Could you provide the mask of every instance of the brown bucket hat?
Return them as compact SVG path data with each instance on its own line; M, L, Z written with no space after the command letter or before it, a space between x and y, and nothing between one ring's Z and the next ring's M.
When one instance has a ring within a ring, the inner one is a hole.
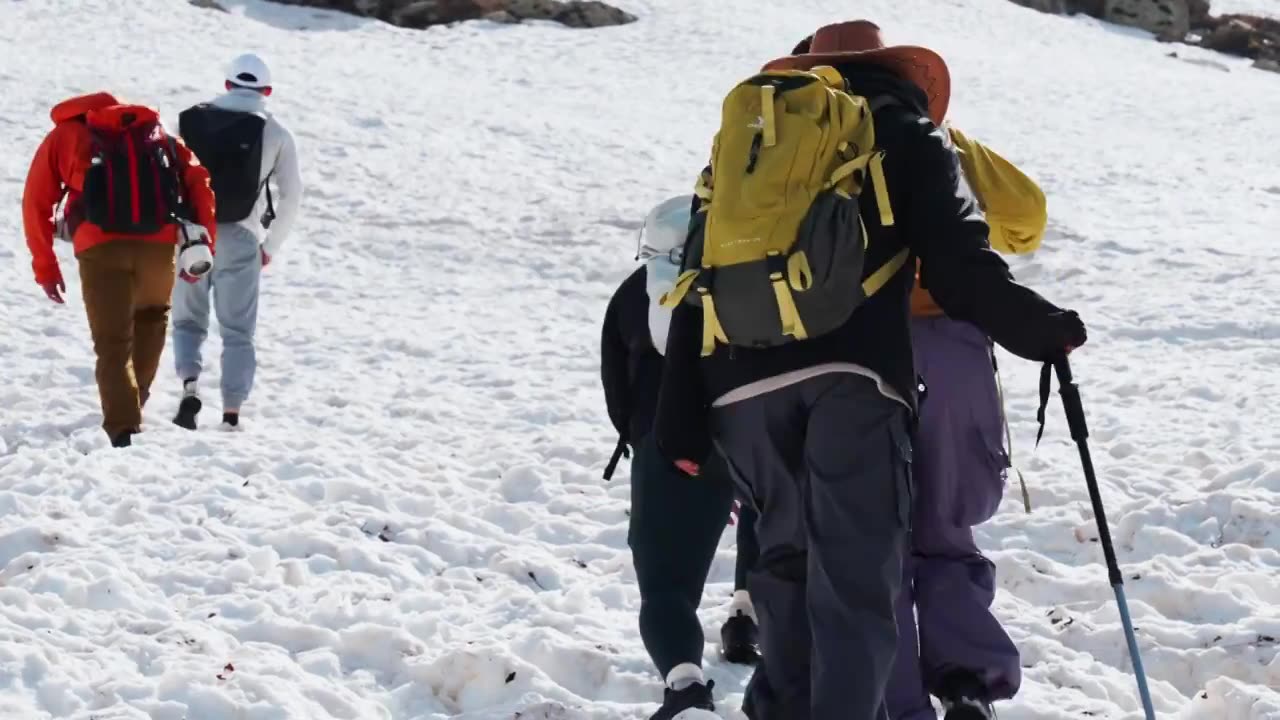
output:
M915 46L886 46L881 36L880 28L870 21L859 20L825 26L817 30L809 40L807 51L771 61L765 65L765 70L807 70L822 65L835 65L843 62L856 61L881 66L918 86L928 96L929 114L935 124L941 124L946 115L950 97L950 74L945 62L935 51ZM796 49L803 49L804 41Z

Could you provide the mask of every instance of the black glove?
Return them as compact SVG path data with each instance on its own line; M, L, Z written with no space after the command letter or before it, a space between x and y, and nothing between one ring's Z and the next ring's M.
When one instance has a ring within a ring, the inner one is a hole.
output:
M1075 311L1071 310L1063 310L1050 314L1045 324L1045 333L1040 360L1049 361L1056 359L1085 344L1088 338L1086 327Z
M1056 309L1036 319L1010 318L1010 322L1002 323L1004 332L992 336L998 343L1017 356L1035 362L1050 362L1085 344L1087 340L1087 332L1076 311Z

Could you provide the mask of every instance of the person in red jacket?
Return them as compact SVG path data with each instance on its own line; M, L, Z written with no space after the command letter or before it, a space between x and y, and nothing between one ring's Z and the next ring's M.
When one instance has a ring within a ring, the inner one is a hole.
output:
M22 204L25 233L36 282L53 302L63 303L66 288L53 245L54 233L53 208L65 197L64 221L79 265L82 293L97 357L96 376L104 418L103 427L115 447L126 447L140 430L141 414L164 347L179 244L183 278L193 280L211 268L215 231L214 198L208 173L181 140L167 135L154 108L123 104L106 92L70 98L51 109L54 126L37 149L28 174Z

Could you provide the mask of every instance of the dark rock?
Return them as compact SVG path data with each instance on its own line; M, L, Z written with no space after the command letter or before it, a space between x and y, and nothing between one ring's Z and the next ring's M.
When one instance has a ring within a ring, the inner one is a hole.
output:
M478 19L501 9L501 0L414 0L410 2L400 3L398 7L392 8L388 17L382 18L393 24L402 27L419 29L435 25Z
M625 24L636 20L635 16L596 0L310 0L276 0L280 3L328 9L381 20L398 26L418 29L432 26L479 19L510 23L526 20L548 20L579 28Z
M1103 19L1114 23L1143 29L1165 39L1182 39L1190 32L1190 11L1188 0L1106 0Z
M1011 0L1016 4L1045 13L1070 15L1079 14L1084 14L1099 18L1103 18L1105 0Z
M1067 0L1011 0L1016 4L1035 10L1046 13L1055 14L1066 14L1069 12Z
M1260 59L1254 62L1253 67L1263 70L1280 73L1280 59Z
M1252 58L1256 60L1280 60L1280 20L1245 14L1230 14L1208 19L1199 44L1207 48L1235 55Z
M1190 26L1194 29L1202 27L1211 17L1210 0L1189 0L1188 5Z
M505 10L517 18L531 20L551 20L553 16L563 5L559 0L506 0L503 4Z
M1233 19L1217 25L1202 41L1202 46L1217 51L1239 55L1243 55L1247 52L1255 30L1252 26L1241 20Z
M230 12L216 0L189 0L189 2L192 6L203 9L210 9L226 13Z
M579 0L579 1L564 3L563 7L553 15L552 19L569 27L582 28L594 28L616 26L630 23L638 20L635 16L598 0Z
M1105 19L1105 10L1106 0L1072 0L1068 3L1071 7L1070 12L1075 13L1084 14L1099 19Z

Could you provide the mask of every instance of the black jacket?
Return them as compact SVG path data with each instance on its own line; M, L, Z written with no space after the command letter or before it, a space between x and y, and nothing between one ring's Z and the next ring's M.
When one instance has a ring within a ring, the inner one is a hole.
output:
M649 300L646 287L646 269L642 265L620 285L611 299L605 314L601 348L601 373L609 417L623 442L634 445L648 435L653 426L663 368L663 358L654 347L648 321Z
M909 296L914 280L915 258L921 258L921 280L948 316L976 324L1004 347L1025 358L1043 360L1063 324L1051 322L1058 308L1014 281L1005 262L988 246L988 228L963 178L958 159L945 134L916 109L926 107L923 92L883 71L843 68L853 92L871 98L890 95L902 101L882 108L875 115L877 142L885 152L884 172L896 225L881 228L873 191L861 194L861 207L869 235L867 271L875 271L905 245L911 249L911 259L878 293L863 304L843 327L824 336L768 349L718 347L712 356L701 359L701 309L683 303L673 315L657 421L658 442L668 459L702 460L711 448L707 423L710 402L736 388L784 373L831 362L854 363L873 370L914 406L916 386L909 326Z

